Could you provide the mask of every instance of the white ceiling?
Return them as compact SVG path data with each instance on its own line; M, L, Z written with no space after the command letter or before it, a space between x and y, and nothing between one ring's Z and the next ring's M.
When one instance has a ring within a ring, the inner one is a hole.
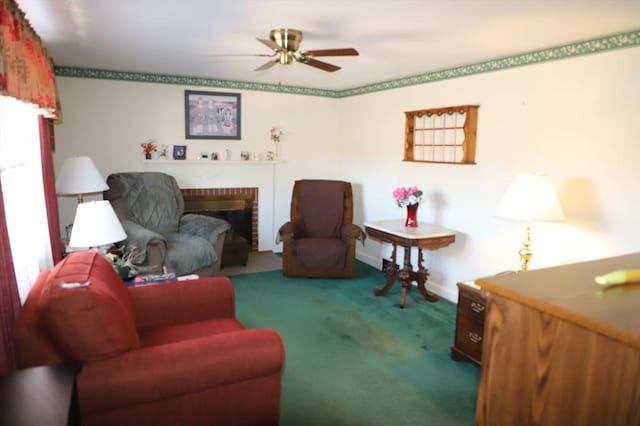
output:
M189 76L336 90L343 90L550 47L640 29L640 0L16 0L45 44L56 65L95 69ZM275 66L265 71L253 71L269 58L249 56L271 52L255 38L269 38L269 31L275 28L292 28L302 30L304 38L300 47L304 50L353 47L361 53L355 57L328 57L319 59L341 66L341 70L331 73L298 63ZM248 56L209 56L213 54L244 54Z

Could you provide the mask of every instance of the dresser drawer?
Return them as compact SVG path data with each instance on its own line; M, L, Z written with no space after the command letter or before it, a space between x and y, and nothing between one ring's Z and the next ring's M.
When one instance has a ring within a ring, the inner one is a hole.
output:
M486 303L484 299L478 294L465 291L460 287L458 307L458 315L469 317L478 322L484 323Z
M464 316L460 316L457 321L455 341L455 348L466 355L479 365L482 357L483 332L484 324L472 320Z
M458 300L456 324L456 330L454 340L454 345L451 349L451 358L458 361L471 361L479 365L481 362L486 300L483 295L480 288L472 282L458 283Z

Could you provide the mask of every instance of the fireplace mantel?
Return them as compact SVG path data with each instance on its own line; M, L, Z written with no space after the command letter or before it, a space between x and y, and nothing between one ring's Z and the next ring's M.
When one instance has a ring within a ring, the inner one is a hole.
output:
M272 165L283 163L283 160L209 160L205 159L199 160L147 160L143 159L142 162L147 164L184 165L189 164L191 165L196 164L216 166L229 165Z
M166 173L175 177L181 189L230 188L251 187L258 188L258 251L273 250L275 245L275 235L277 230L275 221L276 177L276 166L281 160L270 161L248 160L239 161L233 160L206 160L143 160L144 169Z

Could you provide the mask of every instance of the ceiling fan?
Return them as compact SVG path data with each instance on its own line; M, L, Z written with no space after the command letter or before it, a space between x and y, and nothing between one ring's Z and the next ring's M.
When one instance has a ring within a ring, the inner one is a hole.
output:
M315 57L338 56L355 56L359 55L358 50L351 48L311 50L299 50L300 44L303 38L302 32L294 29L275 29L270 31L270 39L257 38L257 40L268 47L273 50L273 53L267 56L275 58L270 60L254 71L260 71L268 69L277 64L288 65L295 61L330 72L338 71L341 67L325 62L313 58Z

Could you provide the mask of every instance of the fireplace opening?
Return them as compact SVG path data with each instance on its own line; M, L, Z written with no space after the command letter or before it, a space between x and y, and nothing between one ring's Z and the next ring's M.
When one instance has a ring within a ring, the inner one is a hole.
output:
M224 250L228 253L238 248L238 239L245 240L249 247L251 251L258 251L258 188L201 188L199 189L182 189L186 213L198 213L220 218L229 222L231 226L231 230L228 234ZM223 251L223 261L225 256Z
M250 247L252 242L251 223L251 208L223 211L209 211L199 212L199 214L205 214L222 219L230 223L231 227L231 232L235 235L243 237L248 243Z
M223 219L230 223L231 227L231 234L243 237L251 246L252 240L252 220L253 200L244 198L237 195L209 195L207 196L185 196L185 213L196 213Z

